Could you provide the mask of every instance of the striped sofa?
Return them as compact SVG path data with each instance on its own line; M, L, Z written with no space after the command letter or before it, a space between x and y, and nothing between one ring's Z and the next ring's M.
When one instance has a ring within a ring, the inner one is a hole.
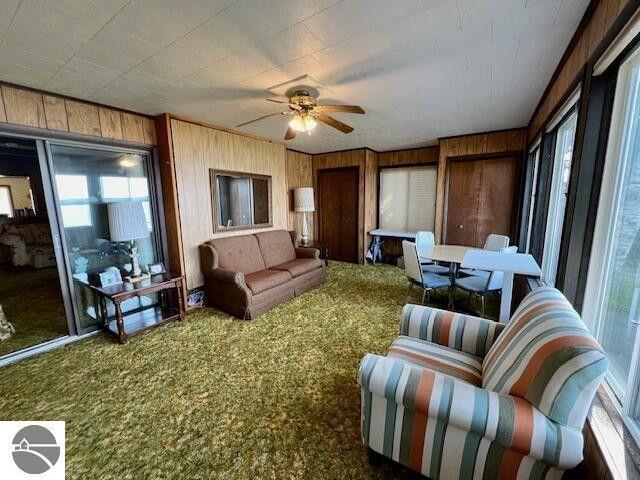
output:
M417 305L406 305L402 313L400 333L385 356L369 354L362 359L358 375L362 398L362 439L366 446L433 479L529 479L560 478L564 470L574 467L582 460L583 442L582 430L591 401L608 367L608 360L571 305L557 289L546 287L531 292L522 302L506 326L484 319Z

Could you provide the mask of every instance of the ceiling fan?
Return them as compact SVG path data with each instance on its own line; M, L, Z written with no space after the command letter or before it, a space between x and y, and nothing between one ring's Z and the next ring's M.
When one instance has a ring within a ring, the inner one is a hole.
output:
M361 107L350 105L319 105L317 102L318 92L313 89L302 88L296 89L288 96L288 100L283 100L268 98L266 100L271 102L283 104L288 104L289 110L287 111L265 115L250 121L239 124L235 127L241 127L270 117L284 115L293 115L284 138L286 140L291 140L299 133L309 133L316 127L318 122L324 123L346 134L353 131L352 127L326 114L328 113L339 112L361 114L365 113Z

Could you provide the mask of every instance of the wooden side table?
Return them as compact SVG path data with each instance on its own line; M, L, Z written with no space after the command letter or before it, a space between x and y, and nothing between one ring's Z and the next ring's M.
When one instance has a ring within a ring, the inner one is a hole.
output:
M320 259L324 259L326 267L328 265L329 257L328 246L326 243L318 241L309 241L307 245L303 245L299 243L295 246L305 248L317 248L320 252Z
M91 285L87 286L97 294L99 301L100 313L104 323L104 327L106 332L117 337L120 343L124 344L131 337L170 322L184 320L184 301L182 295L183 277L164 273L150 277L140 281L105 287ZM158 293L160 300L160 305L137 309L131 312L124 313L121 306L122 302L134 297L153 293ZM107 310L107 299L114 303L115 309L115 317L110 321ZM172 307L167 297L170 290L175 290L178 307Z

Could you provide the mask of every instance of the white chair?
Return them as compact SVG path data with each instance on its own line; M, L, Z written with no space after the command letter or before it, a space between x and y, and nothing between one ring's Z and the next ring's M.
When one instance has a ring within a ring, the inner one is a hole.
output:
M427 231L418 231L416 234L416 241L415 243L422 269L425 272L440 274L449 274L449 268L439 265L429 257L429 253L435 245L435 240L433 232Z
M425 295L429 301L430 291L440 288L451 286L449 279L430 272L424 272L421 267L415 243L403 239L402 244L404 259L405 273L409 281L409 286L405 303L407 303L411 291L414 285L416 285L423 289L422 300L423 305L425 301Z
M481 301L481 316L484 317L485 313L485 295L501 291L503 284L503 272L496 271L488 272L488 276L478 275L472 275L456 279L450 293L451 296L450 301L451 304L456 287L468 292L467 305L468 305L472 295L480 297ZM517 253L517 245L501 248L500 253L509 254Z
M508 236L497 234L489 234L486 239L483 248L484 250L495 251L497 252L509 246L509 242L510 240ZM459 272L467 275L480 276L487 278L489 277L490 273L485 271L473 269L460 269Z

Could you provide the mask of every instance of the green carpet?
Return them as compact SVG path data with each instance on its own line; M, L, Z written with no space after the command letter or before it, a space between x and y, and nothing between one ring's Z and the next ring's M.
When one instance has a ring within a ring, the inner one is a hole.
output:
M45 342L68 334L68 330L58 274L56 268L35 269L31 267L13 267L2 265L0 269L0 302L7 317L17 331L7 339L0 341L0 355L2 355Z
M184 323L165 326L120 346L102 335L36 357L0 370L0 408L3 420L66 420L67 479L160 479L235 478L378 479L414 477L403 468L389 464L372 468L360 440L360 391L355 378L359 362L366 352L384 353L398 331L399 316L406 294L406 281L399 269L387 265L367 266L331 263L327 283L251 321L240 321L208 308L191 312Z

